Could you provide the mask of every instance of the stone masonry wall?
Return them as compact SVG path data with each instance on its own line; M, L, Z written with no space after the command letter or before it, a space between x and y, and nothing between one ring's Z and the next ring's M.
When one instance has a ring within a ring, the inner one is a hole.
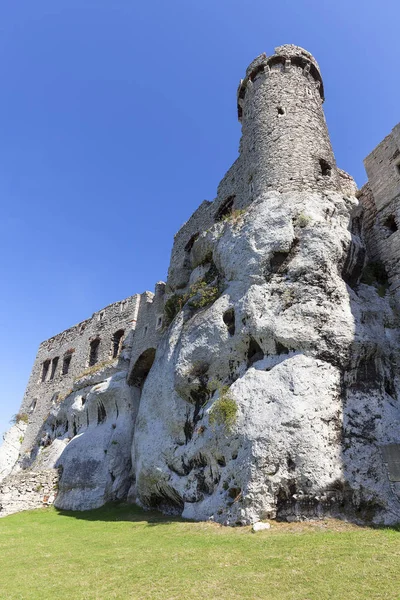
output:
M382 262L388 275L391 287L400 301L400 235L399 231L400 221L400 123L392 131L367 157L364 162L368 177L368 182L360 192L359 197L364 208L364 227L368 245L368 253L371 260Z
M5 478L0 484L0 512L2 517L13 513L42 507L52 505L57 495L58 485L58 471L55 469L48 469L38 472L24 471L12 476Z
M140 301L140 295L136 295L110 305L101 310L94 313L92 317L41 343L35 361L19 413L26 413L30 419L21 450L22 453L30 449L42 425L52 406L62 400L72 388L75 380L83 371L89 367L91 347L91 342L99 340L96 361L96 365L113 359L114 345L113 337L116 332L122 330L124 332L119 344L118 355L123 348L124 341L131 330L135 328ZM67 369L66 361L70 361Z

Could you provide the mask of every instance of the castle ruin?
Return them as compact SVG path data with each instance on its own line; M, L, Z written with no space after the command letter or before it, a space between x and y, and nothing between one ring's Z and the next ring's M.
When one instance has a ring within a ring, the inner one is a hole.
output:
M400 386L399 321L400 125L364 160L369 180L359 192L352 177L337 167L323 113L324 88L319 65L311 54L298 46L282 45L270 57L262 53L249 66L237 92L237 109L242 131L238 157L221 182L213 202L204 201L175 236L167 282L157 282L154 293L137 294L98 311L91 318L41 343L17 420L6 435L0 454L0 515L54 502L59 509L88 510L119 499L197 519L212 519L227 524L245 524L265 518L300 519L334 515L362 522L391 523L400 521Z

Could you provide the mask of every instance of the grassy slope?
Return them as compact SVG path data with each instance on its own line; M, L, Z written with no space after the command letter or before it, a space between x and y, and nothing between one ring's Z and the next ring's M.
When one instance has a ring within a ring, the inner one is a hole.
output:
M134 506L108 507L86 513L59 513L54 509L43 509L18 514L0 519L0 598L5 600L66 598L81 599L148 599L178 600L217 599L325 600L339 599L398 600L400 596L400 532L393 529L369 529L328 521L316 524L274 524L271 530L252 534L249 528L225 528L209 523L194 523L143 512Z

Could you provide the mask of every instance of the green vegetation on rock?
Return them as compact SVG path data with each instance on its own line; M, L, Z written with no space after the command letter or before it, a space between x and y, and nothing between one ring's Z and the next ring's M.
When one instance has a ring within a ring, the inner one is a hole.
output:
M238 409L236 401L229 393L229 386L222 386L218 388L219 394L219 398L214 403L210 410L209 417L209 422L212 427L219 426L223 426L227 433L231 432L236 422Z
M18 422L28 423L29 418L27 413L16 413L18 414L14 415L10 421L10 424L14 425L15 424L20 423Z

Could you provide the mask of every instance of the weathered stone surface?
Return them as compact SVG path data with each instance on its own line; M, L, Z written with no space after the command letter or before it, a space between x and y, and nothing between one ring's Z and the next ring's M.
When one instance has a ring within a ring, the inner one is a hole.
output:
M125 498L130 485L131 469L130 453L134 423L137 408L131 388L126 384L126 370L115 374L94 385L88 385L70 395L51 420L47 421L45 434L54 439L50 447L59 442L58 437L71 439L56 459L54 465L60 472L58 496L55 505L61 508L75 510L86 510L98 507L109 501Z
M20 420L10 427L10 428L4 435L2 444L0 447L0 481L2 481L6 476L10 474L14 466L18 459L23 440L27 426L25 422Z

